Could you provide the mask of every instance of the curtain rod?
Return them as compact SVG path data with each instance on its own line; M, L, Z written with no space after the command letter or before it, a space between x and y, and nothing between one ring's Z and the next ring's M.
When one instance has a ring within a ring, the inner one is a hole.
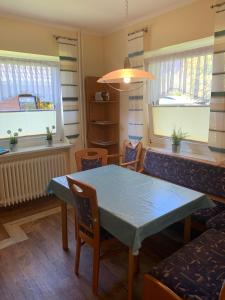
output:
M221 7L221 6L225 5L225 1L220 3L219 3L211 6L212 9L217 7Z
M147 33L148 31L148 27L144 27L146 28L143 28L139 30L133 31L135 32L128 33L128 36L136 33L143 32Z
M52 36L57 39L61 38L73 41L77 41L79 39L75 38L72 38L60 36L54 35Z

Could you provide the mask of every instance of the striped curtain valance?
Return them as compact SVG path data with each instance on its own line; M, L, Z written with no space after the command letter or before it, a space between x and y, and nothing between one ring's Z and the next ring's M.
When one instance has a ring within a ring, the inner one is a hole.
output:
M128 137L131 142L136 143L144 138L145 129L144 112L144 91L143 82L138 82L134 83L131 83L131 90L128 97ZM144 31L137 32L128 34L128 56L130 60L131 66L133 68L140 69L144 69Z
M225 4L220 6L215 7L215 17L214 50L213 67L212 90L211 96L210 115L209 141L209 146L211 150L219 152L225 152ZM222 3L220 0L216 4Z
M59 50L60 66L60 74L62 95L63 109L64 131L64 135L69 139L70 143L75 144L80 143L81 137L81 131L80 124L81 120L80 105L80 83L79 60L79 40L75 39L60 37L56 37L58 45Z

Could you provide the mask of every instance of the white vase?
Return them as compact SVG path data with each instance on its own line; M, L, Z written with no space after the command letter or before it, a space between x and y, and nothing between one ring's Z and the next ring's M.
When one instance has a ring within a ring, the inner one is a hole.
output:
M18 151L17 150L17 143L11 144L10 142L9 147L12 152Z
M180 151L180 144L172 144L172 152L175 153L179 153Z
M51 139L52 140L47 140L47 145L48 147L52 147L53 145L53 140Z

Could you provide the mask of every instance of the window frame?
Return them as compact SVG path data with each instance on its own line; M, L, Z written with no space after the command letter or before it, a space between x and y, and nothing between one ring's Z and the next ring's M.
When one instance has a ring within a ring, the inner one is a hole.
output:
M214 44L214 36L204 38L195 40L169 46L145 52L144 55L144 62L145 70L147 71L150 61L153 57L157 57L161 56L174 54L191 50L194 50L199 48L213 46ZM160 145L166 147L169 141L171 140L169 136L160 135L154 134L153 116L153 105L147 102L148 112L148 139L150 143L154 145ZM198 150L202 151L209 142L198 141L186 138L183 142L185 148L191 149ZM146 88L147 92L147 99L149 99L149 95L148 88ZM155 105L159 107L164 105ZM184 105L176 105L179 106L186 106ZM204 106L206 105L201 105Z
M0 57L5 57L15 59L31 60L36 61L40 61L43 63L47 62L45 63L53 62L58 64L59 77L60 79L60 61L58 56L53 56L36 54L19 52L14 52L10 51L0 50ZM59 95L59 99L60 98L58 102L54 103L55 107L54 111L56 112L56 130L54 134L53 135L57 141L63 141L64 139L63 120L63 106L62 99L61 84L59 80L60 97ZM22 143L22 145L31 146L29 145L34 146L42 144L45 136L45 133L41 134L29 135L23 135L23 132L18 138ZM8 145L8 138L1 138L0 136L0 140L1 144L9 146ZM39 111L41 110L37 108L35 111ZM4 111L0 111L0 117L2 112L4 113ZM31 95L35 97L38 95ZM18 96L20 95L16 95L14 96ZM7 112L11 113L11 111ZM19 110L18 113L20 112Z

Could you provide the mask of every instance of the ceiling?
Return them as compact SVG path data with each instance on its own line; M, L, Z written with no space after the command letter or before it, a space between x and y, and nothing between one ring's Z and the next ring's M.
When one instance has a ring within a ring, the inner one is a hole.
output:
M87 30L96 31L100 33L106 33L111 32L125 24L125 0L44 0L0 0L0 10L1 14L13 15L13 16L29 18L37 21L41 21L66 26L73 26L82 28ZM171 10L179 6L193 2L193 0L129 0L129 22L134 22L145 17L158 15L166 11Z

